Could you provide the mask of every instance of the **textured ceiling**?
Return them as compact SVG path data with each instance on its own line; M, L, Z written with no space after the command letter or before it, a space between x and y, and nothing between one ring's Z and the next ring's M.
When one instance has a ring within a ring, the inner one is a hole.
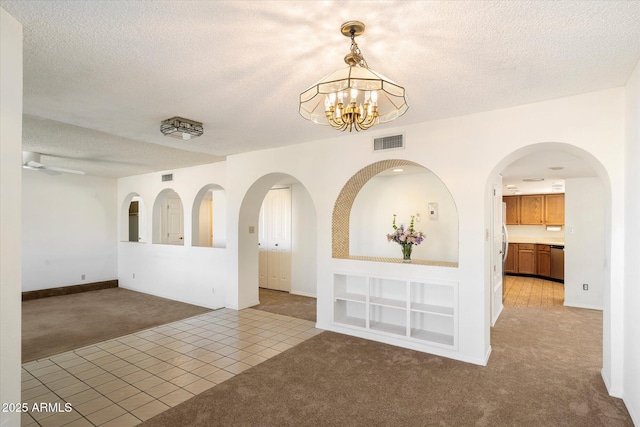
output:
M212 162L230 154L339 136L343 133L305 121L298 114L298 94L330 71L345 66L342 61L350 42L338 32L342 22L361 19L368 29L357 41L371 67L407 88L410 110L393 124L399 126L561 97L624 85L640 56L640 1L204 1L158 1L0 0L0 5L24 25L24 149L49 154L42 160L49 165L82 169L93 175L122 176ZM185 142L160 135L159 121L176 115L204 122L205 136Z

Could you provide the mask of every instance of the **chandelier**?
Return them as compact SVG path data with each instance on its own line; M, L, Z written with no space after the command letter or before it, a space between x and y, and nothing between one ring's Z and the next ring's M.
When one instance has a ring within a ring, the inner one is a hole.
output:
M174 118L167 119L161 122L161 131L164 135L184 140L188 140L192 138L198 137L203 134L203 123L179 117L172 117Z
M318 124L327 125L342 131L355 129L357 131L368 129L376 124L389 122L403 115L408 109L407 97L404 88L375 71L370 69L354 38L364 33L365 25L358 21L350 21L343 24L340 32L351 39L350 53L345 56L344 60L349 67L336 70L325 77L305 91L300 96L300 114L306 119Z

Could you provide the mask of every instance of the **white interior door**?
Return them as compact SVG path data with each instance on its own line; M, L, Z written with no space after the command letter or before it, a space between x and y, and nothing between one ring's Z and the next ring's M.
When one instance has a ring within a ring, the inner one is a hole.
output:
M494 325L502 310L503 306L502 298L504 285L503 280L503 221L502 176L499 176L494 183L492 191L492 205L490 239L492 247L491 256L491 301L492 325Z
M259 215L259 285L266 288L290 292L291 286L290 280L291 272L291 188L276 188L269 191L265 197Z
M166 243L178 245L183 245L184 239L184 215L181 201L178 195L174 192L167 194L166 201L165 231Z

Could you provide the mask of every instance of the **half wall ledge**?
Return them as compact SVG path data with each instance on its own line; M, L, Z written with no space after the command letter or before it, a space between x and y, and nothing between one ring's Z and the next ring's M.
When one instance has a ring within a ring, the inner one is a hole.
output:
M355 256L351 255L346 257L333 257L336 258L354 260L367 261L380 262L393 263L404 264L404 261L400 258L373 257L369 256ZM458 268L458 262L438 261L433 261L416 259L412 259L410 263L406 264L422 265L453 268Z

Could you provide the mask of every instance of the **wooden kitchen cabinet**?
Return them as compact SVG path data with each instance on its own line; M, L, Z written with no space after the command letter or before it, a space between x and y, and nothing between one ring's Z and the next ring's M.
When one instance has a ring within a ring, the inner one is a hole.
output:
M505 223L508 225L516 225L520 224L520 196L504 196L503 199L506 205L506 214Z
M508 251L506 259L504 265L504 269L506 273L518 273L518 266L517 262L518 258L518 244L514 243L508 243Z
M520 224L527 225L539 225L544 224L544 205L545 195L524 195L520 197Z
M565 199L565 194L538 194L536 195L510 196L503 196L503 200L506 205L506 216L504 219L506 225L564 225Z
M530 274L534 275L537 274L536 261L536 244L524 244L520 243L522 244L518 244L518 273L523 274Z
M548 225L564 225L565 198L564 194L549 194L545 196L545 223Z
M536 263L537 275L545 277L550 277L551 273L551 269L550 246L548 245L537 244L536 247Z
M564 275L563 272L552 277L551 266L552 261L551 256L551 245L545 244L513 243L509 243L509 252L504 264L504 272L508 274L534 276L553 280L558 279L563 280Z

